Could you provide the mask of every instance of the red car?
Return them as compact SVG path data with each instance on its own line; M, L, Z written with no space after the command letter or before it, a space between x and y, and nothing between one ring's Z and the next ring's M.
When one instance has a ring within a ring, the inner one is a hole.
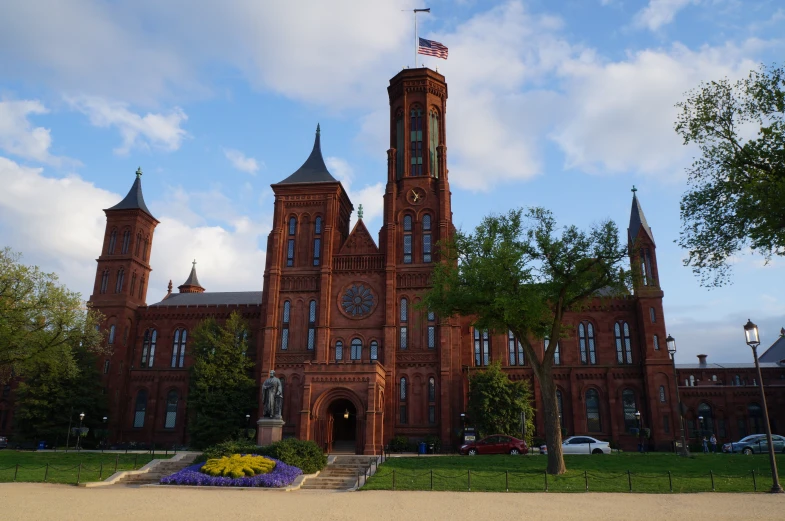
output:
M464 455L491 454L508 454L512 455L527 454L528 448L524 440L517 439L513 437L505 435L492 435L481 440L464 445L460 449L460 454Z

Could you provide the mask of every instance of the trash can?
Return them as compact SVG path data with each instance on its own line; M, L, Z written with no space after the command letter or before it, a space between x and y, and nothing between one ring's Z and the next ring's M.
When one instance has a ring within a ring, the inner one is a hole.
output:
M38 450L45 450L46 448L46 442L44 441L40 441L38 444Z
M428 453L430 454L434 454L435 452L435 445L433 444L429 444L428 449Z
M426 454L426 443L424 442L420 442L419 445L419 449L418 454L422 455Z

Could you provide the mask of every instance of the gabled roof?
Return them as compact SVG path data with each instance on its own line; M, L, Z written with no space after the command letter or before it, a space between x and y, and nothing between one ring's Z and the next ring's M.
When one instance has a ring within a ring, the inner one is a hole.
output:
M262 301L262 291L251 291L249 292L215 292L193 293L173 293L160 302L153 304L147 307L195 306L217 306L222 305L226 306L241 305L261 305Z
M338 254L375 254L380 252L372 237L368 231L362 219L358 219L354 227L339 251Z
M782 360L785 360L785 327L781 331L781 335L759 358L760 363L778 363Z
M106 210L117 210L140 209L152 217L154 217L146 205L143 196L141 182L141 178L142 172L140 167L136 172L136 178L130 190L124 199L114 206Z
M636 196L637 189L633 188L633 197L628 234L630 239L635 239L639 235L641 228L646 233L651 241L654 243L653 234L647 222L639 201Z
M288 177L276 184L314 183L338 182L330 173L327 168L323 158L320 146L320 128L317 123L317 127L314 145L310 155L300 168Z

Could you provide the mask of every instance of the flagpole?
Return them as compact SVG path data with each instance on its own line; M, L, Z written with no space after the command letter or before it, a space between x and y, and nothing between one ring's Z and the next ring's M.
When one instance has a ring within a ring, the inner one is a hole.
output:
M414 15L414 32L415 40L414 55L415 57L414 68L417 68L417 59L419 44L417 28L417 13L420 12L430 13L430 8L425 8L421 9L413 9Z

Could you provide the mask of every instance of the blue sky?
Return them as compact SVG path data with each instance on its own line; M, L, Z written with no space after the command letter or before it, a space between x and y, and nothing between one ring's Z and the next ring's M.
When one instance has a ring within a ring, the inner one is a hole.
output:
M584 226L611 217L626 234L633 183L655 236L668 330L679 342L679 361L693 362L695 354L708 353L711 362L750 362L741 327L750 317L760 325L764 346L772 343L785 323L785 261L777 258L766 267L760 257L743 255L734 261L733 286L707 291L681 262L685 254L673 242L679 234L679 202L694 149L682 145L674 132L675 104L702 81L742 77L761 63L783 62L785 9L779 1L700 0L434 1L415 4L408 0L367 1L141 0L134 2L87 0L10 0L0 21L0 225L0 243L24 253L26 261L56 272L71 288L90 295L105 222L103 211L125 195L141 165L146 201L161 223L155 233L148 303L163 297L169 280L181 285L195 257L201 283L209 290L260 290L267 237L272 221L271 185L295 171L309 154L317 121L322 125L322 148L332 173L343 181L355 205L364 204L366 226L375 235L379 228L386 169L388 80L403 67L413 65L413 26L410 8L431 7L431 14L419 16L420 36L442 42L451 49L448 61L422 57L426 66L439 69L448 80L447 145L455 225L471 229L485 214L518 206L541 205L553 210L560 222Z

